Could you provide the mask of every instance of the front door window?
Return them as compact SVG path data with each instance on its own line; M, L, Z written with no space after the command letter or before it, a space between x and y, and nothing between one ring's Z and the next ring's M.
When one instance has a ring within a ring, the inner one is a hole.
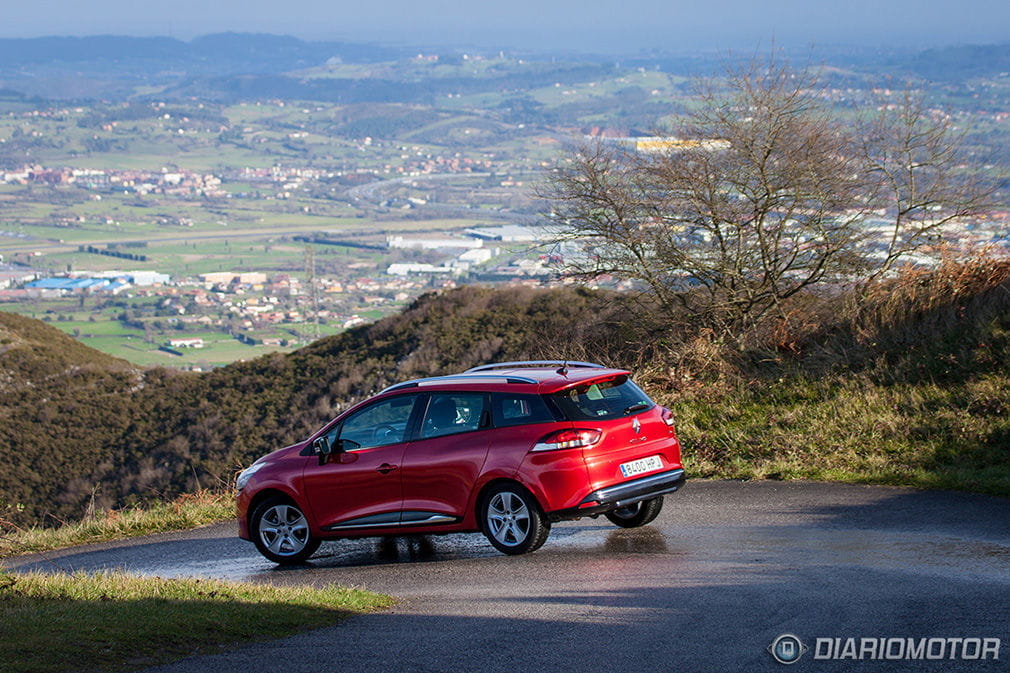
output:
M414 394L391 398L367 407L344 421L338 439L343 442L343 450L350 451L406 442L409 422L415 398Z

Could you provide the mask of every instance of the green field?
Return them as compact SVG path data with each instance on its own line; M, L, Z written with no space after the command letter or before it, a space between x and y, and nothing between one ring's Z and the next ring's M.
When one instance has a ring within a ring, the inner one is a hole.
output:
M322 232L380 245L388 234L440 232L501 223L501 210L535 210L529 192L543 170L558 158L563 140L578 138L580 124L593 123L609 109L674 100L681 80L653 71L599 69L597 81L566 80L565 68L503 56L490 57L326 65L298 73L308 79L378 77L401 82L485 80L531 76L537 87L445 95L429 101L337 104L314 101L253 100L225 105L195 99L42 107L33 112L14 104L0 118L0 154L18 147L31 156L33 164L60 171L104 171L106 175L78 174L75 183L0 184L0 255L50 275L107 271L158 271L185 285L150 299L133 290L111 298L89 297L0 304L0 309L36 314L92 346L142 366L208 367L257 356L280 347L247 346L228 334L234 330L258 339L276 337L297 345L311 339L317 331L297 322L249 328L225 304L242 302L238 295L195 307L191 299L201 273L254 271L306 280L307 250L294 236ZM449 255L313 245L316 277L350 286L364 278L383 280L383 268L394 261L444 262ZM412 297L438 284L419 281L407 289L363 290L323 295L321 307L333 315L317 332L334 334L351 315L373 320L395 311L404 294ZM157 349L171 338L191 335L193 327L170 322L180 313L209 315L215 323L204 348L173 355ZM503 113L519 96L545 112L548 123L522 123ZM282 296L283 310L307 313L307 298ZM79 250L80 245L147 257L131 260ZM563 81L542 87L543 73L557 71ZM441 211L426 204L449 206L467 211ZM447 212L467 212L467 217L444 217ZM523 186L501 187L509 177ZM130 326L120 317L130 311Z
M243 343L228 333L225 327L209 328L181 322L180 317L154 315L163 300L157 297L123 298L114 299L114 305L101 308L103 301L95 298L86 299L84 308L79 298L70 298L22 303L0 304L0 310L24 315L45 321L89 346L142 367L160 366L190 369L206 369L275 352L289 352L317 338L342 332L341 320L335 320L315 325L307 323L286 323L255 329L241 328L241 333L258 340L276 338L288 342L285 346ZM348 311L366 320L377 320L399 309L401 305L394 303L378 308L358 306L351 297ZM173 338L201 338L205 342L202 348L175 348L176 354L162 349ZM134 312L145 325L144 329L125 324L119 318L125 309Z

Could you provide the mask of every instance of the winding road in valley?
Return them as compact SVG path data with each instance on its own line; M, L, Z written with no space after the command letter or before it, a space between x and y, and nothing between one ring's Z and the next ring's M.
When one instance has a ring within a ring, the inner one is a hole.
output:
M805 482L694 481L667 499L662 515L651 525L633 530L616 529L603 518L556 524L542 550L519 558L500 555L479 535L326 542L308 565L284 570L266 561L228 524L7 560L18 570L91 570L119 568L146 575L210 577L282 584L361 586L399 598L394 608L278 641L253 644L220 654L194 657L153 670L159 673L218 673L527 672L820 671L1010 671L1010 500L957 493ZM791 669L774 660L767 647L782 634L795 635L802 656ZM916 649L922 641L933 659L880 659L886 645L892 655ZM999 639L998 660L991 657L995 639ZM983 657L975 640L990 649Z

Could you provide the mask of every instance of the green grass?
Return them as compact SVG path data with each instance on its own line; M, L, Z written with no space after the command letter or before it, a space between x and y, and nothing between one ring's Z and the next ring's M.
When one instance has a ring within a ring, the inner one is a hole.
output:
M334 625L352 615L389 606L391 598L362 590L331 586L320 589L284 587L194 579L176 580L134 577L117 572L96 575L0 574L0 622L3 626L3 637L0 641L0 673L51 673L73 671L103 672L134 670L198 654L210 654L241 643L282 637L301 631Z
M1010 436L1010 381L1002 375L984 375L965 381L944 383L880 384L863 375L850 375L812 379L800 377L750 383L733 388L658 393L656 397L674 411L688 471L698 477L757 479L806 479L961 490L1010 497L1010 475L1005 457Z
M215 492L205 490L184 495L171 502L106 512L55 528L20 528L12 526L0 526L0 558L45 551L82 544L134 537L173 530L184 530L207 524L234 519L235 515L234 496L229 492Z
M181 368L195 367L208 368L224 365L239 360L248 360L275 352L289 352L300 345L292 342L289 346L248 345L223 332L192 325L185 331L153 329L153 341L146 341L143 330L123 325L116 317L124 310L119 306L101 311L89 312L80 308L77 299L66 298L28 303L0 304L1 310L40 319L47 318L50 324L89 346L142 367L161 366ZM303 323L286 324L279 326L244 331L257 339L275 337L292 341L304 341L311 337L310 327ZM204 348L186 348L178 349L182 356L159 350L159 346L167 343L170 338L203 337L205 344ZM147 299L129 299L131 308L143 310L158 302L161 298ZM320 335L334 334L342 330L339 322L320 325ZM383 310L372 310L372 316L383 316L396 309L390 305ZM146 319L146 321L169 320L166 316Z
M77 331L80 337L130 337L143 338L144 334L142 330L126 326L114 319L105 319L99 320L97 316L95 321L84 320L76 320L52 323L54 326L72 335Z
M295 346L287 347L244 344L228 334L218 331L190 327L188 331L166 332L155 330L153 343L144 340L146 334L141 330L126 326L117 320L119 309L106 313L94 313L95 321L82 319L90 314L78 312L76 304L50 302L44 305L57 311L58 315L70 316L76 319L60 321L53 319L50 324L91 347L142 367L153 366L187 367L194 366L208 367L224 365L239 360L247 360L270 353L291 351ZM182 356L159 350L159 346L167 343L170 338L203 338L205 344L204 348L186 348L178 349ZM4 304L3 310L41 318L45 309L39 310L40 306L28 304ZM289 340L296 337L281 328L253 332L257 337L275 336ZM300 325L285 325L306 332L307 328ZM339 330L335 327L325 333L329 334Z
M172 356L167 364L178 367L178 363L193 364L223 365L240 360L247 360L278 351L286 352L292 350L274 346L252 346L244 344L229 336L218 333L212 334L195 334L191 336L202 337L208 340L205 347L201 349L180 349L184 354L181 358L177 356Z
M161 350L137 338L117 338L113 337L83 338L79 340L87 345L140 366L156 366L179 367L197 366L204 367L220 366L240 360L247 360L275 352L289 352L291 348L259 345L255 346L244 344L229 336L221 333L179 333L173 337L202 337L209 340L205 341L205 347L200 349L190 348L177 349L183 354L179 356ZM158 336L158 342L162 343L168 340L169 336Z

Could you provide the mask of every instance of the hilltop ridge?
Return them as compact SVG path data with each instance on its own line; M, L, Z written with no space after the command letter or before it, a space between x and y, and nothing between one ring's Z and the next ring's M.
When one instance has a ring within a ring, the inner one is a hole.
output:
M129 363L86 346L58 329L43 322L12 313L0 312L0 361L3 365L0 391L9 386L28 386L39 385L56 377L72 375L83 370L104 371L129 370L134 368Z

